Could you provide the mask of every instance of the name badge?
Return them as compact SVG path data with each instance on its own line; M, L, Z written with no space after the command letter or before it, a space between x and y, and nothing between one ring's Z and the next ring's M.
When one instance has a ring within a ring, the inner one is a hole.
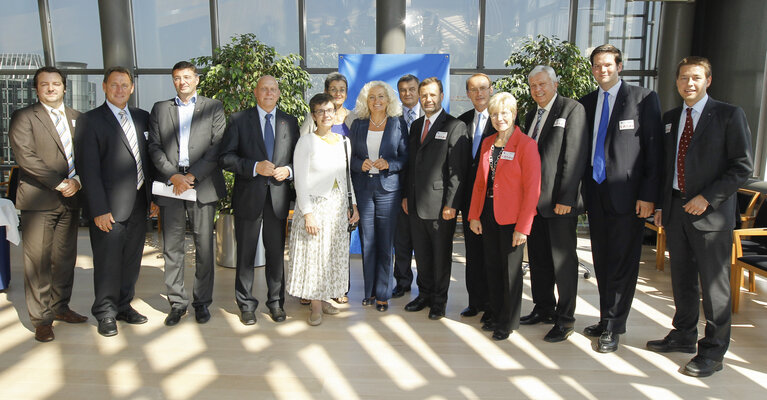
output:
M71 124L73 128L74 127L76 126L76 120L71 120Z
M435 133L435 138L439 140L445 140L447 137L447 132L445 131L439 131Z
M634 129L634 120L622 120L624 121L619 121L619 130L629 130Z
M558 127L565 128L566 126L566 119L562 118L557 118L554 122L553 127Z
M665 132L666 134L670 133L672 128L672 124L670 123L665 125Z
M146 140L147 138L148 140L148 131L144 131L143 133Z
M503 151L500 157L500 159L505 160L513 160L515 156L515 152Z

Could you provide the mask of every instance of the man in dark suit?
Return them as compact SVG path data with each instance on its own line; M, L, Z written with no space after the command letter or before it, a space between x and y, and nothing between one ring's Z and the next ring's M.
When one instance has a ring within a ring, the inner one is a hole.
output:
M468 215L472 190L478 167L481 142L483 138L494 133L493 125L489 122L488 104L493 92L491 80L486 74L477 73L468 78L466 82L466 92L474 107L458 117L466 126L471 145L470 159L465 178L465 185L463 205L461 211L466 254L466 264L465 277L468 296L468 305L460 314L465 317L472 317L484 310L481 322L485 322L491 317L488 305L488 286L487 277L484 266L484 255L481 236L476 234L470 229Z
M284 277L283 273L285 236L285 226L293 193L288 182L293 177L292 168L293 152L299 136L299 129L296 118L277 109L280 92L276 78L267 75L260 78L254 91L258 106L232 114L222 142L220 161L224 168L236 174L233 195L233 205L235 217L235 232L237 243L237 257L235 293L243 324L251 325L256 323L255 311L259 302L252 293L256 247L262 227L266 261L265 272L268 291L267 304L272 319L276 322L284 321L286 317L283 307L284 301Z
M558 78L554 69L549 66L540 65L533 68L528 76L531 95L537 106L526 115L525 132L537 142L541 161L541 193L528 242L532 295L535 306L531 313L519 319L522 325L531 325L541 322L556 323L543 339L548 342L559 342L565 340L573 331L577 292L578 266L576 229L578 215L583 211L578 207L580 184L588 157L588 136L585 110L579 102L557 94ZM558 301L554 294L555 283L558 294Z
M165 196L157 196L162 223L165 284L171 309L165 321L168 326L176 325L187 310L189 299L184 286L184 268L186 220L188 216L192 225L196 251L195 280L192 303L197 323L206 323L210 318L209 306L212 302L214 277L213 226L217 200L227 194L222 171L218 166L219 146L226 124L222 102L196 94L199 78L195 66L187 61L181 61L172 68L173 83L177 93L175 98L155 103L150 115L149 153L155 167L157 180L172 185L174 194L179 195L192 188L196 193L196 201L191 201Z
M76 257L77 232L80 210L79 191L81 187L74 161L73 133L75 120L80 113L64 105L63 100L66 89L66 79L62 72L54 67L42 67L36 71L33 80L39 102L14 112L10 121L9 138L20 173L16 202L16 208L21 210L21 226L23 233L25 298L31 322L35 328L35 337L38 341L47 342L54 339L52 324L54 320L76 323L85 322L88 318L71 310L69 306L72 290Z
M146 229L147 208L151 205L152 217L158 213L157 206L151 202L151 188L152 169L145 143L149 128L149 115L146 111L126 105L134 89L132 73L123 67L113 67L106 70L103 83L106 100L103 105L82 115L77 119L76 134L76 165L81 177L86 203L85 212L93 220L89 227L93 255L95 300L91 310L98 322L98 332L104 336L113 336L118 333L115 319L132 324L144 324L148 319L131 307L140 268Z
M401 208L398 213L394 248L395 254L395 259L393 273L395 280L395 287L392 293L392 298L399 298L411 290L413 275L411 266L412 262L413 249L409 219ZM418 89L419 79L411 74L406 74L399 79L397 85L399 97L403 107L403 113L401 120L406 124L408 131L415 120L423 116L423 111L419 104Z
M592 73L600 88L579 99L586 111L591 147L590 160L584 174L582 191L589 220L592 252L600 299L600 322L583 330L586 335L599 338L596 350L600 352L611 352L617 349L620 334L624 333L637 281L644 220L652 214L659 195L661 162L662 156L660 107L657 92L627 84L620 79L619 74L622 70L622 59L620 50L611 45L600 45L591 53Z
M430 305L429 319L436 320L444 317L450 278L452 258L452 242L456 224L456 212L463 206L466 171L469 167L470 147L465 124L450 115L442 109L443 92L441 80L433 77L423 80L419 85L420 104L426 114L414 122L410 128L408 151L408 165L405 180L405 190L402 207L409 216L417 266L417 283L420 294L405 307L405 311L419 311Z
M695 353L701 294L706 322L705 336L697 342L697 355L681 370L684 374L699 377L708 376L722 369L722 362L730 341L731 322L730 263L733 231L736 213L736 191L750 178L753 168L750 132L744 111L739 107L714 100L705 93L712 82L710 62L703 57L688 57L679 62L676 85L684 104L664 114L665 170L661 211L655 213L655 224L666 227L671 264L671 277L676 311L673 320L673 329L664 339L648 341L647 348L657 352L676 352Z

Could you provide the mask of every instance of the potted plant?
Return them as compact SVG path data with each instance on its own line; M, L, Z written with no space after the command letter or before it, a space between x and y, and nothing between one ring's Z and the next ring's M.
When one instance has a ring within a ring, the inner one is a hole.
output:
M300 56L295 54L284 56L279 55L274 48L259 41L254 33L234 35L230 43L214 51L212 56L202 56L191 60L198 66L201 77L198 89L201 95L220 100L223 104L227 119L232 113L256 106L254 91L258 79L264 75L273 75L279 83L281 94L278 104L279 109L298 118L299 124L309 110L304 98L304 92L311 87L308 73L299 67ZM223 266L236 267L236 245L234 233L234 220L231 203L234 178L232 172L224 171L227 191L226 197L219 200L216 224L216 263Z

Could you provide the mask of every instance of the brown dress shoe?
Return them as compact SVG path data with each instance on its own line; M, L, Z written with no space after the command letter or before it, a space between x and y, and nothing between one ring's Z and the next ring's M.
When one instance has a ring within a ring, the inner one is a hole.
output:
M87 321L88 317L79 314L68 308L65 312L58 314L54 316L54 320L67 322L68 323L83 323Z
M54 340L54 335L52 325L42 325L35 328L35 339L40 342L49 342Z

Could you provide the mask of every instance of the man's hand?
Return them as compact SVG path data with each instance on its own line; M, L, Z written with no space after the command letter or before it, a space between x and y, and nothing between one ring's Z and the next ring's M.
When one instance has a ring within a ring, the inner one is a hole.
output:
M150 205L150 210L149 217L155 217L159 215L159 210L160 212L159 206L153 202L151 202Z
M193 188L194 179L192 177L191 181L185 176L181 174L175 174L170 177L170 181L173 187L173 193L177 195L181 194L187 190Z
M638 217L643 219L651 216L654 211L654 202L648 202L640 200L637 200L636 205L636 213Z
M260 175L270 177L274 175L274 173L275 167L273 163L267 160L263 160L265 161L259 161L256 166L256 173Z
M709 205L709 202L701 195L697 195L689 201L683 206L684 211L692 215L699 215L703 214Z
M408 205L407 200L408 199L404 198L402 200L402 208L406 215L409 215L408 210Z
M60 191L64 197L71 197L77 193L81 187L78 181L73 179L63 179L64 187Z
M478 220L470 220L470 230L476 234L477 235L481 235L482 233L482 225L480 221Z
M361 169L363 172L367 172L374 166L373 162L369 159L365 159L362 164Z
M389 162L382 158L380 158L371 164L376 168L379 170L385 170L389 168Z
M525 244L527 239L527 235L524 234L514 230L513 235L512 242L512 246L516 247L517 246L523 245Z
M105 232L110 232L112 229L112 225L115 221L112 216L111 212L95 217L94 222L97 227L101 230Z
M442 216L444 220L450 220L456 217L456 209L445 206L442 212Z
M657 210L654 215L654 224L659 227L662 227L662 212L661 210Z
M288 178L290 174L290 171L288 167L282 166L284 167L278 167L274 168L273 172L273 176L276 180L281 182L282 181Z
M571 209L571 206L564 205L562 204L556 204L554 209L554 213L558 215L564 215L570 213Z

